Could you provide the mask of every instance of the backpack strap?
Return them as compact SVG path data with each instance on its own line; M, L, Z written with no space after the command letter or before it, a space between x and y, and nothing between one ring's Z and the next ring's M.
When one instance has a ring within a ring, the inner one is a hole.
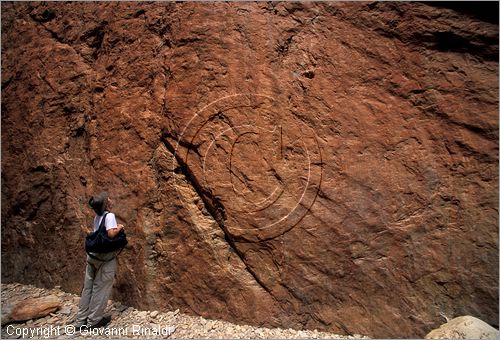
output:
M105 228L106 217L108 213L109 212L106 212L104 213L99 225L98 230L99 230L103 227L104 227L104 231L106 231Z

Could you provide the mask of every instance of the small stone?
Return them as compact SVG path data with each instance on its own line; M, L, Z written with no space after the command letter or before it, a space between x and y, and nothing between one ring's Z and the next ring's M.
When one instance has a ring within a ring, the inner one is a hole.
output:
M139 311L141 312L137 313L137 316L141 318L146 318L148 313L147 311Z
M49 318L47 321L46 319L46 323L47 323L49 324L54 322L57 321L58 318L56 317L53 317Z
M155 318L157 317L155 316L157 316L159 312L157 311L153 311L150 313L150 317Z

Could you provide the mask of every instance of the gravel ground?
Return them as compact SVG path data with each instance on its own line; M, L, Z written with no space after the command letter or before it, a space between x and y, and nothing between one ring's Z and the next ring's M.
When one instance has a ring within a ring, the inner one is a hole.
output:
M2 326L1 339L34 338L67 339L88 339L99 338L114 339L131 338L144 339L167 338L178 338L193 339L197 338L218 339L336 339L368 338L360 335L346 336L312 330L298 330L274 328L262 328L246 325L237 325L229 322L190 316L179 312L179 310L166 312L152 311L141 311L125 306L118 302L109 301L106 312L112 316L112 322L105 328L101 328L91 331L85 330L79 334L70 326L78 310L79 296L61 291L58 287L51 289L44 289L28 285L14 284L1 284L1 301L3 310L7 303L31 297L38 297L50 295L57 295L62 301L61 308L45 317L23 323L18 323Z

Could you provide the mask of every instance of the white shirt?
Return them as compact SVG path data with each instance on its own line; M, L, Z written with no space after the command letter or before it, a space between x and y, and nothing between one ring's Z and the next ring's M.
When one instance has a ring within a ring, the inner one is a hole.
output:
M117 228L117 224L116 219L114 214L106 211L105 213L107 212L105 224L106 230ZM102 216L96 215L94 219L94 231L97 231L104 215L104 213Z

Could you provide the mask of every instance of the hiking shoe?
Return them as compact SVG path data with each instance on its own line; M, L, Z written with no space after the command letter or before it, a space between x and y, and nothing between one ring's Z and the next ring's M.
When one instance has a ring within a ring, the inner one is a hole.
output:
M74 328L76 333L77 332L82 332L82 329L87 327L86 323L73 323L72 325Z
M104 316L101 320L96 323L97 324L91 325L87 328L89 329L92 329L97 328L104 327L109 324L111 320L111 316Z

